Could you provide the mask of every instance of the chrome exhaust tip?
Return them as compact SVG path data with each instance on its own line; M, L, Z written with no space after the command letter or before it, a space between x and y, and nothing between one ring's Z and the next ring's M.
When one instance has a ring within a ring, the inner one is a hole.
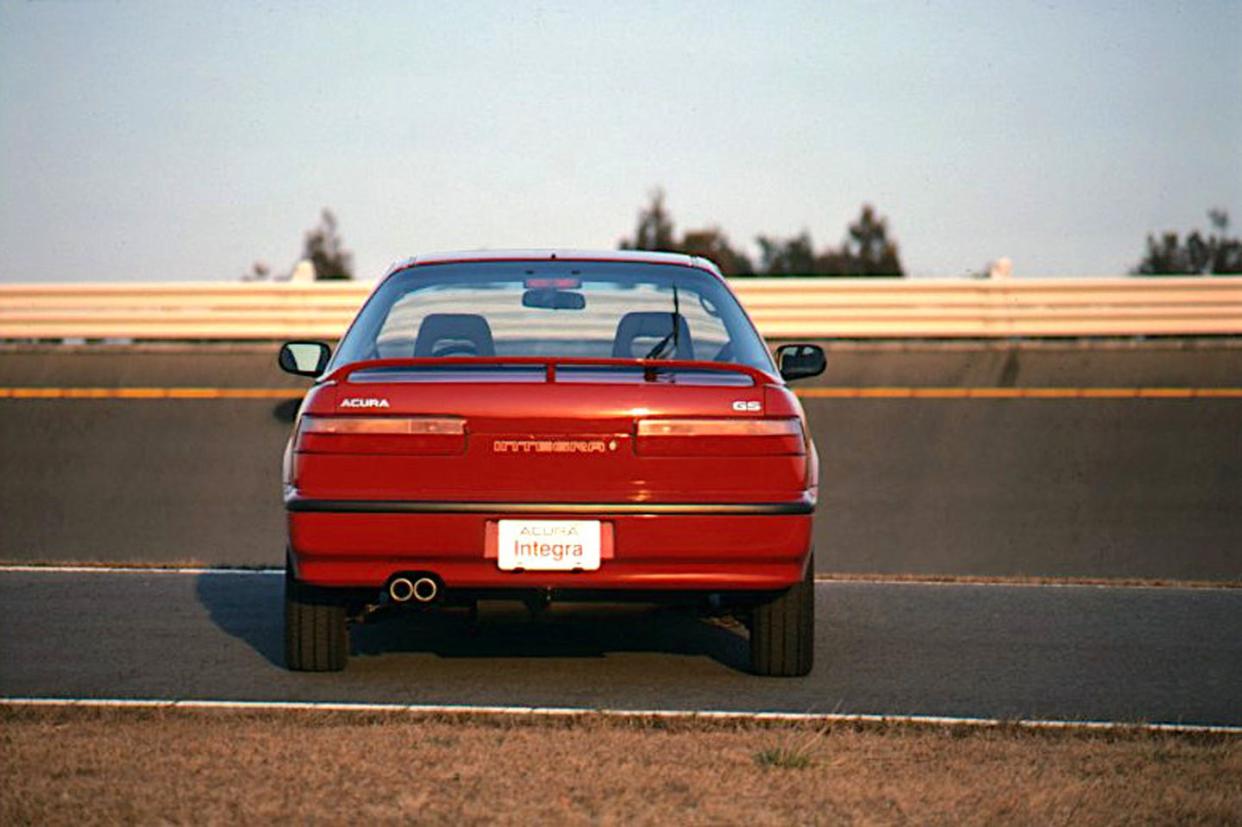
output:
M439 589L438 583L433 578L424 576L414 581L412 588L412 594L415 600L422 603L427 603L432 601L437 597Z
M408 578L402 577L397 577L392 580L389 585L388 590L389 597L396 603L403 603L408 601L416 595L416 587Z

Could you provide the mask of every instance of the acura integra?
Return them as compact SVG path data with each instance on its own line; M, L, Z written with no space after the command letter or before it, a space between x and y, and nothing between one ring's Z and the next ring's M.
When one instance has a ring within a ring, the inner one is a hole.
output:
M752 670L760 675L801 676L812 668L814 625L812 522L817 493L817 458L801 406L785 383L824 371L824 353L815 345L784 345L772 356L715 265L701 257L645 252L491 252L422 256L399 263L378 283L335 351L322 342L288 342L278 354L282 369L316 379L301 405L285 455L283 477L288 530L284 630L287 665L293 670L340 670L347 664L350 624L400 608L475 607L480 599L518 599L536 607L563 600L630 601L691 604L708 614L737 616L749 629Z

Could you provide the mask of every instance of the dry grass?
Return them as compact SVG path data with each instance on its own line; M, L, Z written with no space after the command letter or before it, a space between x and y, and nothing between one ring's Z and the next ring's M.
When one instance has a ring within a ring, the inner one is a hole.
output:
M798 727L613 720L430 719L394 714L8 708L0 711L0 822L6 825L133 822L410 821L433 823L696 823L700 824L877 823L1237 823L1242 815L1242 738L1133 734L1114 735L899 727Z

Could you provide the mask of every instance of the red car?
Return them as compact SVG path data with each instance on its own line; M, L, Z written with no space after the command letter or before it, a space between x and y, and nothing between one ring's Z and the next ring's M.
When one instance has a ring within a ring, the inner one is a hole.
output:
M814 345L787 345L776 351L779 368L715 265L701 258L661 253L498 252L417 257L397 265L380 281L333 354L323 342L289 342L279 352L282 369L318 379L304 400L284 459L284 482L288 529L285 611L286 664L294 670L340 670L347 664L349 623L398 607L474 606L477 599L518 598L536 608L555 600L691 602L708 612L735 614L750 628L753 670L762 675L805 675L811 670L814 623L812 520L817 494L817 459L801 407L785 381L822 373L825 354Z

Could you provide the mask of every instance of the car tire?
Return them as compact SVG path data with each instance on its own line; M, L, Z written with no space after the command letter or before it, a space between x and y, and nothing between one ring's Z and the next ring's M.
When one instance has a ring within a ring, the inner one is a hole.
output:
M288 564L285 573L284 619L284 637L286 665L292 671L339 671L344 669L347 663L349 648L346 608L330 591L307 585L295 579Z
M808 562L807 572L803 580L774 598L755 607L752 612L750 645L752 672L762 676L799 677L809 674L813 666L815 621L814 616L814 560Z

